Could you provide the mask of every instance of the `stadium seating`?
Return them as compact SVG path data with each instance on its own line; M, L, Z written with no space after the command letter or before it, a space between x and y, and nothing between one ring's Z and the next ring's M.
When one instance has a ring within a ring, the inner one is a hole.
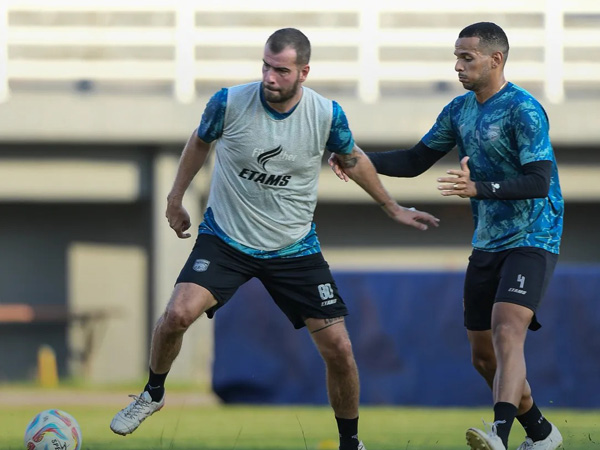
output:
M540 87L550 102L563 102L566 87L597 88L600 72L597 54L600 49L599 3L592 0L561 2L506 0L500 5L471 0L454 3L430 0L409 3L388 1L305 1L279 5L276 13L267 3L239 0L222 0L218 2L179 2L124 0L53 1L37 0L22 1L8 0L0 5L0 76L0 98L6 98L10 90L33 84L76 83L77 88L171 90L180 102L192 102L198 89L218 83L252 80L256 77L256 64L266 37L277 27L293 25L303 29L310 37L315 47L315 58L319 60L311 74L312 81L334 89L346 88L365 102L374 102L382 96L417 85L444 87L455 79L450 62L452 45L460 27L477 20L496 20L506 28L514 48L511 53L510 78L516 82Z

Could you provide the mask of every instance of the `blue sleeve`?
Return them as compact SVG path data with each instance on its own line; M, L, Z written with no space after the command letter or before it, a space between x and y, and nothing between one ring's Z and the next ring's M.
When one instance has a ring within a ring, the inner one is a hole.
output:
M519 158L522 165L537 161L546 160L554 160L553 152L549 136L549 125L546 113L540 104L533 99L519 103L513 114L513 121L516 140L519 151Z
M354 146L354 141L348 122L346 115L340 105L336 102L332 100L333 108L333 116L330 134L326 144L326 149L334 153L345 154L350 154Z
M452 107L452 103L448 103L438 116L436 122L427 134L422 138L422 142L431 149L440 151L447 153L455 147L456 143L456 134L452 125L451 115Z
M212 142L222 135L224 126L224 119L227 102L228 90L227 88L223 88L211 97L204 110L197 134L199 138L208 143Z

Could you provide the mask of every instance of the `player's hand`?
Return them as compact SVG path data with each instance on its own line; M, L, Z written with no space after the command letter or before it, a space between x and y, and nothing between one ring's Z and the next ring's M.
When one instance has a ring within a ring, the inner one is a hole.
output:
M468 167L468 163L469 157L467 156L460 160L461 170L448 170L446 173L453 176L437 178L437 182L444 183L437 186L440 191L442 196L447 196L456 195L465 198L475 197L477 194L477 190L475 184L470 177L470 171Z
M347 175L343 170L335 153L332 153L328 160L328 163L332 170L336 175L337 177L346 182L350 181Z
M440 219L428 213L417 210L414 208L406 208L397 204L392 208L383 205L383 208L390 217L396 222L416 228L423 231L429 229L428 224L435 227L439 227Z
M169 225L176 233L179 238L184 239L191 237L191 233L184 233L189 229L191 225L190 217L188 213L181 203L174 203L168 202L165 216L166 215Z

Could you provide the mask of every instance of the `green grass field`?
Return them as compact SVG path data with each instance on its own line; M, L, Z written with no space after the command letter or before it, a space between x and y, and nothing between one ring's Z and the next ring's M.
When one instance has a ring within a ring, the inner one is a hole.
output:
M300 450L335 449L336 429L334 418L329 407L279 407L206 405L193 407L167 404L164 409L150 418L132 435L125 437L114 435L109 428L109 422L119 407L88 405L3 405L0 394L0 450L20 450L24 448L22 437L26 425L36 412L49 407L55 407L71 413L79 422L83 432L83 450L157 450L161 449L186 450ZM471 426L482 426L482 418L490 420L491 409L460 409L361 407L360 435L368 450L466 450L464 431ZM565 450L600 450L600 411L578 411L546 408L547 417L558 426L563 434ZM510 443L511 450L519 445L524 435L521 427L516 421Z

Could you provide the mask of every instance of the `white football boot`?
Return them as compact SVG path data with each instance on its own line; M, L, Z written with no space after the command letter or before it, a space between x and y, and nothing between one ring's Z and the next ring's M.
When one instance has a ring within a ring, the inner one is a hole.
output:
M536 442L532 441L528 436L523 443L519 446L517 450L554 450L562 446L563 440L562 436L558 429L551 423L551 431L549 435L544 439Z
M484 422L485 431L475 428L469 428L466 433L466 437L467 443L472 450L507 450L501 439L497 434L496 429L497 421L490 425L489 423Z
M160 402L154 402L148 392L144 391L139 396L133 395L128 396L135 399L130 404L115 415L110 425L111 430L115 433L123 436L131 433L136 430L143 421L155 412L160 410L164 406L165 400L164 394Z

